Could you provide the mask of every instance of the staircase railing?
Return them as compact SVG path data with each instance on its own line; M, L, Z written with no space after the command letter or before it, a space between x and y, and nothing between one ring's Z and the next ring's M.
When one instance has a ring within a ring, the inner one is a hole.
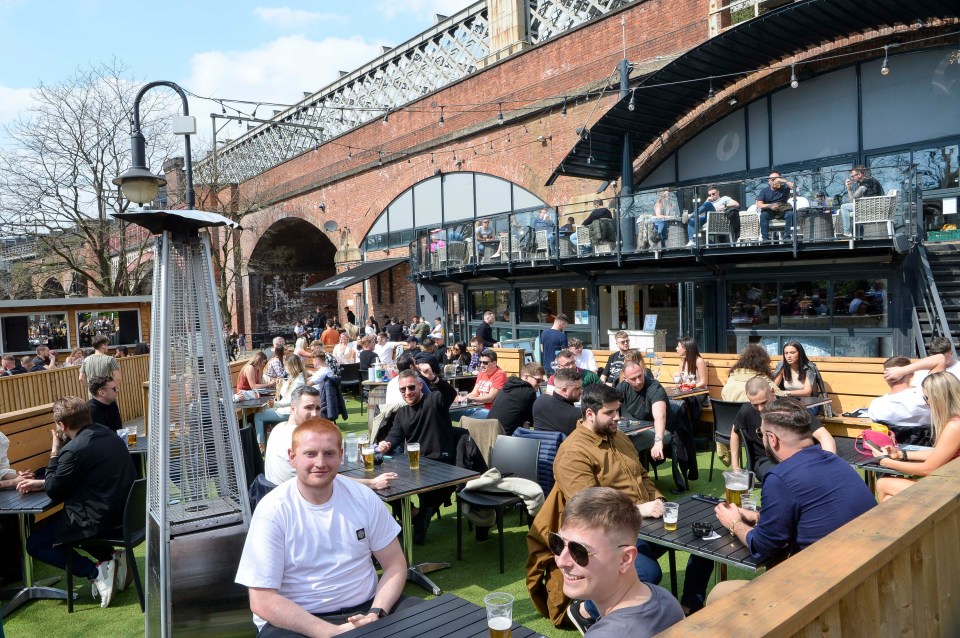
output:
M919 242L916 246L919 261L918 276L918 289L920 293L919 304L923 308L930 332L931 337L943 336L953 342L953 338L929 260L929 257L925 246ZM926 348L924 342L917 305L913 311L913 326L919 356L926 356Z

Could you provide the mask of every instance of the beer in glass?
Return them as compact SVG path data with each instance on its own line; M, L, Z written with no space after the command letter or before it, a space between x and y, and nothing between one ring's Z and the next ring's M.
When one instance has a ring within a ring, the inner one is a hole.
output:
M362 449L362 456L364 464L365 471L370 472L374 471L374 456L375 448L371 446L367 446Z
M511 638L512 634L512 608L514 600L513 596L507 593L501 592L494 592L484 596L484 601L487 614L488 624L488 629L490 638Z
M420 443L409 443L406 448L410 467L411 470L420 470Z
M746 470L728 470L723 472L726 492L725 497L726 502L737 507L741 507L741 496L752 489L754 480L754 473Z
M512 631L511 629L512 623L511 619L502 616L499 616L488 619L489 638L512 638Z
M678 526L679 504L675 503L664 503L664 512L663 516L664 528L665 531L676 531Z
M127 431L127 439L128 447L135 447L137 444L137 430L134 428L129 428Z

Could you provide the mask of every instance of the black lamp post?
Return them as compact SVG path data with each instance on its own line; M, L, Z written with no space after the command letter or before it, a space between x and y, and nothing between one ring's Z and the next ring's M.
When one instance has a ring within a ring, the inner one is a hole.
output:
M149 90L157 86L166 86L176 91L182 100L183 117L179 121L175 121L174 133L184 135L185 153L185 175L186 181L185 202L188 209L193 209L195 205L195 197L193 185L190 134L195 133L195 124L189 116L189 109L186 94L180 86L170 81L157 81L146 84L136 95L133 106L133 125L131 135L132 167L112 181L120 187L124 195L132 201L143 204L154 200L159 189L167 183L163 177L153 174L146 165L145 156L145 141L141 130L139 109L142 97Z

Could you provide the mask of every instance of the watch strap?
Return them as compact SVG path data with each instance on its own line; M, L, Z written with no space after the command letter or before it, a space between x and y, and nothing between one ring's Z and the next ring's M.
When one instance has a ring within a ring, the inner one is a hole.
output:
M375 613L380 619L384 618L387 614L387 612L381 608L375 607L371 607L367 613Z

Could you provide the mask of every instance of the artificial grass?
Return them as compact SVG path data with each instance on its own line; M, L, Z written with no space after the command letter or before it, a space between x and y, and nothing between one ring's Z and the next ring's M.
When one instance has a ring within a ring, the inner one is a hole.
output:
M516 513L508 513L504 533L505 555L505 574L499 574L498 542L495 528L485 542L477 542L465 523L463 531L463 561L456 560L456 507L452 506L441 509L441 520L432 519L425 546L414 547L414 559L419 562L447 561L452 568L427 574L445 593L451 593L482 606L484 596L491 591L506 591L515 597L514 620L549 638L574 638L579 635L576 631L559 630L536 612L526 590L525 575L527 524L519 524ZM125 592L116 594L109 608L100 610L99 602L91 597L89 584L82 578L74 581L79 595L72 615L67 614L65 601L31 601L2 621L8 638L51 635L63 638L101 636L115 638L136 638L144 635L144 617L140 610L135 589L132 585ZM709 451L698 454L700 480L692 482L691 491L718 496L723 494L722 475L715 469L713 482L708 482ZM340 425L345 432L367 431L367 413L360 414L359 402L347 396L348 420ZM668 466L664 465L657 486L669 498L673 485ZM63 575L54 568L34 562L37 578ZM682 591L686 560L686 554L677 553L678 587ZM407 595L425 598L433 597L419 586L408 583L404 591ZM669 588L669 569L665 553L659 561L664 574L661 586ZM728 578L752 578L756 574L735 568L729 568ZM141 575L145 573L145 544L136 553ZM65 585L62 578L56 587ZM251 637L255 631L251 621Z

